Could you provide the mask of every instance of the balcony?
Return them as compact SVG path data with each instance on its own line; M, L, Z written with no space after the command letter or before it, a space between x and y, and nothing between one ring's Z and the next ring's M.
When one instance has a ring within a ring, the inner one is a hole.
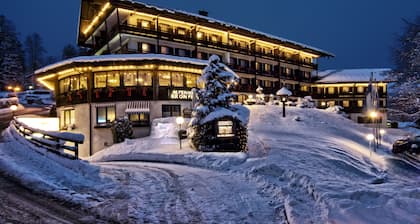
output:
M57 106L72 105L77 104L88 103L87 96L88 91L86 90L78 90L80 91L75 91L64 93L62 93L57 96L57 101L56 99Z
M149 86L139 87L141 86L134 86L132 87L117 87L97 88L92 90L92 102L108 102L121 101L142 100L153 100L153 88Z

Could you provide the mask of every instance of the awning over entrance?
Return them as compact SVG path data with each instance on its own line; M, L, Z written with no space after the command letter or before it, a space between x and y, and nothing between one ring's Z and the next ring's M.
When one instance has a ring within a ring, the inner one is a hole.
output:
M150 101L130 101L132 102L128 102L127 107L125 111L127 113L136 113L145 112L149 113L150 111Z

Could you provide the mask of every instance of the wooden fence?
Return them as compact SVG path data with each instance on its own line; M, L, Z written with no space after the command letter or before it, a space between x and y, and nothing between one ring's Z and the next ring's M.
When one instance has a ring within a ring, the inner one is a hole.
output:
M58 155L72 159L78 159L78 146L84 142L84 135L66 132L45 131L30 127L21 122L14 118L11 123L18 133L22 136L28 141L36 145L46 149L51 152L58 154Z

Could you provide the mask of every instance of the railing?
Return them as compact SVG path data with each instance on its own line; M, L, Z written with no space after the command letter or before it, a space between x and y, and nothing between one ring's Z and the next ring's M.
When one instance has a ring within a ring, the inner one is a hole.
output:
M15 119L13 119L12 124L16 131L28 141L35 145L45 148L49 151L64 157L72 159L78 159L78 145L84 143L84 136L81 134L77 134L73 133L63 132L45 131L30 127Z

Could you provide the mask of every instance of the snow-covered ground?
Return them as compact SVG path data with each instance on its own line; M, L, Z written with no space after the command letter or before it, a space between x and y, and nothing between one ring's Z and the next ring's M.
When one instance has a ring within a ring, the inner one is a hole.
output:
M26 186L83 206L91 211L115 221L137 223L149 222L192 223L377 223L420 223L420 169L419 162L390 154L391 143L396 139L407 134L397 129L388 129L381 147L375 152L371 150L365 136L372 131L337 114L314 109L288 107L286 119L281 117L281 106L249 106L251 113L249 128L249 153L200 153L191 149L185 139L180 150L176 133L177 127L172 119L163 119L154 123L151 136L118 144L96 154L86 161L69 161L29 145L9 128L4 132L4 142L0 144L0 170L19 180ZM147 163L139 161L157 162L161 163Z

